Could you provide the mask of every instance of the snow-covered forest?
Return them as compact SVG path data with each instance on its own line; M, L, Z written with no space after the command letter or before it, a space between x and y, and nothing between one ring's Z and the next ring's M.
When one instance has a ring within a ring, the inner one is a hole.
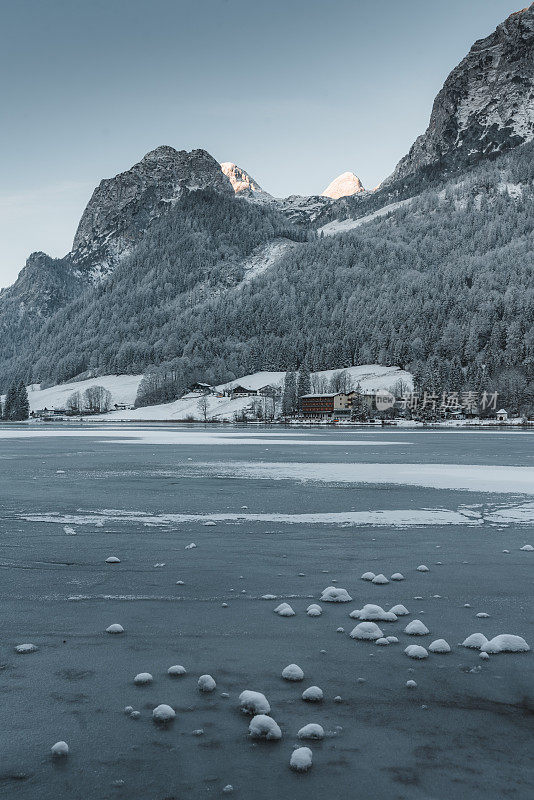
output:
M295 228L273 210L207 192L192 192L182 198L106 281L87 291L55 314L38 332L24 331L3 371L3 380L22 374L27 383L39 381L60 382L92 369L102 374L158 371L170 376L177 393L192 380L201 379L213 384L261 369L296 368L305 361L311 370L345 367L360 363L394 364L412 371L421 385L434 389L479 388L483 382L500 392L504 401L527 407L532 403L528 387L534 368L534 296L531 249L534 225L533 144L528 144L495 161L483 163L462 179L456 178L427 190L390 215L336 236L324 237L314 231ZM263 243L278 238L301 240L261 274L244 283L243 258Z

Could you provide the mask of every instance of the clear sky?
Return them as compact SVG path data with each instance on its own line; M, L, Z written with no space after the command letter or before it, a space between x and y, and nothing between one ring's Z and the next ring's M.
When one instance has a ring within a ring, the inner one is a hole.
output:
M475 39L485 36L522 3L508 0L0 0L0 75L3 118L0 133L0 287L12 283L30 251L41 250L60 257L70 249L75 228L96 183L130 167L148 151L163 143L181 149L206 148L218 161L232 160L247 170L266 190L277 196L320 193L337 174L351 169L371 188L389 174L427 124L433 100L450 70L462 59Z

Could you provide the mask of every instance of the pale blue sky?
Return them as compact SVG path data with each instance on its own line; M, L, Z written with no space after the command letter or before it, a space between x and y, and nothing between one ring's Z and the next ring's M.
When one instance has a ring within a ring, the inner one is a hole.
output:
M466 53L474 40L485 36L522 4L501 0L183 0L1 0L0 73L3 119L0 129L0 287L12 283L30 251L43 250L57 257L68 251L82 210L99 180L125 170L152 148L164 143L180 149L205 148L219 161L230 160L245 168L268 191L276 195L320 193L333 178L345 170L355 171L369 188L387 176L427 123L433 99L448 73Z

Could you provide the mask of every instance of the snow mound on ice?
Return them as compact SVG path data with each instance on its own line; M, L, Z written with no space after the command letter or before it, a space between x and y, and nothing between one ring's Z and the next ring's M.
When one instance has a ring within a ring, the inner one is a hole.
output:
M484 634L480 633L474 633L469 636L463 641L461 646L468 648L476 649L480 650L484 645L488 643L488 639Z
M119 634L124 632L124 628L119 624L111 624L105 631L111 634Z
M408 624L404 630L404 632L410 635L425 635L429 633L429 629L418 619L412 621Z
M186 674L186 669L181 665L174 665L170 667L169 667L167 671L168 675L172 677L181 676L185 674Z
M31 643L24 643L15 647L15 651L20 654L27 654L35 652L39 649L37 646Z
M404 653L409 657L415 659L423 659L428 657L428 652L424 647L417 645L410 645L404 649Z
M295 613L291 606L287 603L282 603L275 608L273 612L280 616L285 617L290 617L295 615Z
M402 573L398 572L391 575L390 580L397 581L401 581L405 579Z
M154 677L150 673L146 672L137 674L134 678L134 684L139 685L146 685L152 683Z
M192 542L183 549L188 550L194 549L198 546L196 544Z
M244 690L239 696L239 703L241 711L246 714L259 715L265 715L270 713L270 705L264 694L250 690Z
M381 637L375 641L375 644L379 646L385 646L389 645L389 642L387 638L383 637Z
M522 551L534 551L534 546L533 546L529 544L526 544L519 549Z
M413 680L408 680L405 685L409 688L415 688L417 687L417 683Z
M214 691L216 687L216 683L212 676L208 674L206 674L199 677L197 684L200 691L205 692L210 692Z
M390 611L386 611L378 605L371 604L367 604L361 609L356 609L348 615L352 618L359 619L363 621L386 621L393 622L397 620L396 614Z
M451 652L451 648L449 644L443 639L439 639L432 642L428 647L428 651L435 653L442 653L442 654Z
M298 665L294 664L290 664L284 668L281 674L284 679L290 681L299 681L303 680L304 676L304 672Z
M52 746L51 750L51 754L55 757L64 757L68 755L69 749L68 744L64 741L58 741Z
M381 585L389 584L389 581L384 574L378 574L373 578L371 582L374 584Z
M290 760L290 768L298 772L306 772L312 765L312 758L313 760L312 751L306 747L301 747L293 751Z
M352 602L352 597L348 594L347 589L330 586L324 589L321 596L320 600L323 602Z
M277 598L277 595L271 594L265 594L261 596L262 601L263 600L273 600Z
M426 565L422 564L417 567L417 569L418 571L423 572L428 572L429 570L429 569Z
M525 639L520 636L508 634L502 634L493 638L481 647L481 651L492 654L506 652L527 652L531 650Z
M311 604L307 609L307 615L312 617L316 617L322 615L322 611L321 607L317 604Z
M322 690L317 686L311 686L305 690L302 694L302 700L309 702L318 702L322 701L324 696Z
M314 723L310 723L302 727L297 733L297 737L301 739L320 740L324 738L324 730L322 726Z
M111 556L105 559L106 563L110 563L111 564L116 563L120 563L120 559L117 557Z
M361 579L367 581L374 581L372 580L376 577L374 572L366 572L361 575Z
M249 725L249 733L252 738L258 738L268 740L280 740L282 737L282 732L275 720L268 716L263 714L260 714L253 717Z
M379 627L373 622L362 622L353 629L350 634L350 637L356 639L374 641L383 637L383 634Z
M403 605L399 604L394 606L389 610L389 612L394 614L398 617L399 616L404 616L409 614L410 613L407 608Z
M154 708L152 714L154 722L164 723L174 719L176 715L174 709L170 706L166 704L161 704Z

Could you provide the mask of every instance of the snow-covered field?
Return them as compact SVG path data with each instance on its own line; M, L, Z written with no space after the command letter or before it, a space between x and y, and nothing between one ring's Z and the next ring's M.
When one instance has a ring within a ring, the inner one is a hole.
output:
M142 375L109 375L80 381L61 384L44 389L28 386L28 395L31 411L46 409L65 409L67 400L74 392L82 393L87 389L93 386L101 386L110 391L112 399L112 403L133 405Z

